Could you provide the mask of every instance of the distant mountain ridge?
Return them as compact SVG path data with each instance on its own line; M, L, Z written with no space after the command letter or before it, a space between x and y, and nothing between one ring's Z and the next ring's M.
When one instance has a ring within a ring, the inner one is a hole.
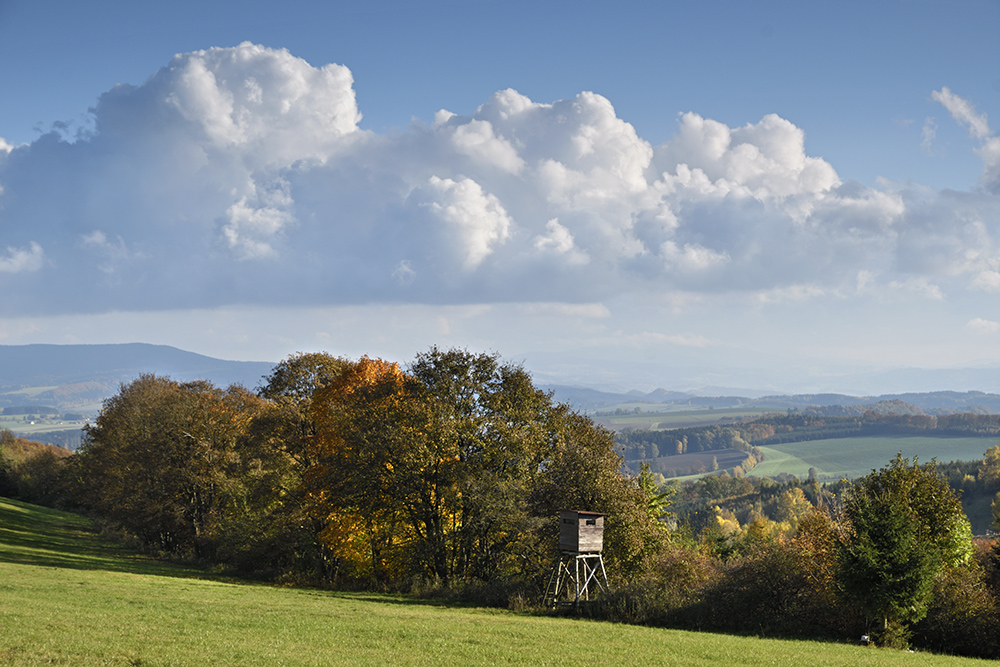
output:
M27 388L50 388L30 394L30 403L65 407L86 402L99 401L115 393L120 383L127 382L144 373L169 376L177 381L208 380L219 386L239 383L253 390L271 370L275 363L221 360L167 346L141 343L123 344L75 345L38 344L9 346L0 344L0 406L15 405L27 399L18 391Z
M0 345L0 407L31 404L67 408L97 403L117 392L119 385L145 373L168 376L178 381L207 380L218 386L241 384L253 391L277 362L228 361L178 349L170 346L139 343L122 344L70 345L41 344L23 345ZM906 403L929 413L954 412L983 412L1000 413L1000 395L978 391L945 391L857 396L836 393L757 396L708 396L662 389L646 392L634 390L624 393L601 391L584 387L552 384L540 387L553 392L556 399L582 411L592 412L621 404L648 404L652 407L683 409L738 407L758 407L773 410L802 409L827 406L860 407L893 401ZM21 390L35 388L28 395Z
M1000 413L1000 395L978 391L957 392L952 391L888 394L873 396L853 396L845 394L798 394L763 396L758 398L739 396L708 396L658 389L648 393L633 391L625 393L605 392L582 387L558 385L547 385L542 388L553 393L556 400L567 403L582 411L596 411L623 404L639 405L649 404L651 409L687 408L695 409L745 407L784 411L789 409L798 410L839 407L846 410L828 412L832 414L852 414L865 407L886 406L893 403L909 405L929 414L956 412ZM891 412L903 413L898 407Z

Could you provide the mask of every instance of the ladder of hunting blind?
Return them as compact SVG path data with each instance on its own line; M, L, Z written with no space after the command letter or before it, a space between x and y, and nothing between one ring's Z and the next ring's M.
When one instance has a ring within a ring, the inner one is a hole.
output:
M582 601L589 600L591 590L599 590L607 594L610 590L601 553L571 553L563 552L551 571L547 584L544 599L545 606L569 605L576 606Z

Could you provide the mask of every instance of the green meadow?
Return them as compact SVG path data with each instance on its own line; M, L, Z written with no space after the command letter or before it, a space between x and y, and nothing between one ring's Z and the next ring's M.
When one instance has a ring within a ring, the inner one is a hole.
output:
M421 665L660 665L673 666L732 665L825 666L860 665L955 666L991 664L986 661L815 642L785 641L676 631L453 605L396 595L335 592L263 585L227 580L131 553L101 539L91 524L79 517L0 498L0 665Z
M749 474L759 477L772 477L784 472L806 480L810 468L816 468L818 480L822 482L857 478L882 467L899 452L906 458L918 457L923 463L936 457L939 462L980 460L987 449L995 443L994 439L971 437L903 437L880 436L876 437L853 437L806 441L759 447L765 453L765 460L757 465Z
M599 423L613 430L621 430L627 428L654 430L661 430L715 425L723 421L729 421L760 416L771 411L761 408L722 408L712 409L704 408L682 410L654 411L617 415L603 415L592 417ZM648 409L648 404L624 404L615 407Z

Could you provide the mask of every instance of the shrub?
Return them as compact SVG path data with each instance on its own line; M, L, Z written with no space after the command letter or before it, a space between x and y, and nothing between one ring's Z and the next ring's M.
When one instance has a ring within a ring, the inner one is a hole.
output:
M826 593L813 585L807 554L790 541L776 540L756 542L747 554L728 563L724 572L704 593L703 599L690 611L700 627L720 631L743 632L775 636L842 637L851 625L849 616Z
M589 617L621 622L659 626L684 627L696 627L695 621L688 612L699 600L704 589L718 578L722 563L717 559L693 546L671 543L664 546L657 555L652 566L643 575L613 587L610 594L599 598L581 609L582 614Z
M914 644L935 651L987 658L1000 658L1000 645L996 632L1000 618L997 607L997 602L987 583L984 571L978 564L945 569L935 581L933 599L928 608L927 616L914 627Z

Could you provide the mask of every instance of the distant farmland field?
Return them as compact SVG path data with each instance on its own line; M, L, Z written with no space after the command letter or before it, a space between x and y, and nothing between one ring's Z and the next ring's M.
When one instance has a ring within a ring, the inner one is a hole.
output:
M713 460L716 464L716 469L721 470L731 469L742 464L747 458L747 452L729 449L711 451L659 457L654 460L644 462L649 463L652 471L661 473L671 477L676 477L679 471L684 474L691 470L700 469L705 472L711 471ZM640 461L634 461L629 464L634 468L638 468Z
M611 430L618 431L627 429L646 430L660 430L709 426L725 422L735 421L743 418L756 417L772 411L760 408L722 408L716 409L674 410L657 412L653 411L618 415L592 415L594 421Z
M784 472L805 479L810 468L816 468L818 482L835 481L843 478L854 479L882 467L899 452L906 458L917 457L923 463L935 458L941 462L956 460L970 461L981 459L985 451L996 442L996 438L962 437L958 438L940 437L903 437L883 436L815 440L760 447L766 458L748 474L759 477L772 477Z

